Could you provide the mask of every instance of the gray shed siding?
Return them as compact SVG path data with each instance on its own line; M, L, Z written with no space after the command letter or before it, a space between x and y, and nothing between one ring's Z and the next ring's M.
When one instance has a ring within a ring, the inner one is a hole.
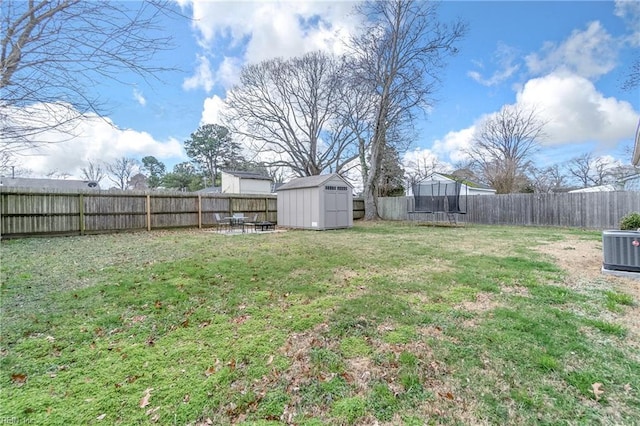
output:
M314 177L297 179L278 189L278 225L292 228L321 230L353 227L353 211L352 186L337 175L330 175L323 177ZM306 186L307 181L315 186Z

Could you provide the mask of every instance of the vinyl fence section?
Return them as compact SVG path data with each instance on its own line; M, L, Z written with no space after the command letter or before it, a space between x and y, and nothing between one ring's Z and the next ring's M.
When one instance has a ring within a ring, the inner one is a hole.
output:
M3 238L44 235L70 235L137 230L184 227L211 227L215 222L215 214L225 217L239 212L252 219L256 215L257 220L276 222L277 218L277 201L275 195L266 195L254 196L221 194L201 195L190 193L173 193L126 191L88 191L68 192L19 188L1 188L0 193L0 234Z
M613 192L534 194L476 195L467 197L467 214L457 216L459 221L469 223L507 225L571 227L589 229L617 229L621 218L632 212L640 212L640 192L628 191L617 191ZM399 197L397 198L379 198L379 210L383 219L396 220L432 220L437 221L447 220L446 215L426 213L413 213L413 197Z

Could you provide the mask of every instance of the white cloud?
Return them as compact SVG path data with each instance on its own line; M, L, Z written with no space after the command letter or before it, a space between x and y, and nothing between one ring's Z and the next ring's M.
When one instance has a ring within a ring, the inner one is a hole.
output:
M143 95L138 89L134 88L133 91L133 96L136 101L142 106L145 106L146 104L146 100Z
M354 2L302 1L231 2L229 1L189 0L194 20L193 26L199 36L200 44L207 48L212 48L218 38L227 39L232 46L239 46L242 42L247 42L245 60L249 62L255 62L275 56L292 57L317 49L333 50L340 47L339 41L348 35L355 26L354 15L349 13L353 6Z
M630 103L605 96L597 90L593 83L585 78L574 74L554 73L549 75L528 81L517 95L517 102L524 105L535 106L542 118L549 122L546 128L548 139L544 143L549 146L562 144L595 142L601 147L613 148L617 143L633 137L639 116Z
M485 86L494 86L503 82L511 77L520 67L518 64L514 64L516 57L516 53L515 49L503 43L499 43L495 52L494 52L492 61L498 65L498 69L488 78L484 78L481 73L474 71L470 71L466 74L475 81ZM474 63L481 68L484 68L483 63L476 61Z
M240 73L242 66L241 61L237 58L229 57L225 57L223 61L220 65L216 73L216 83L220 83L225 90L226 90L239 83Z
M617 42L602 26L599 21L589 23L585 31L574 30L570 36L562 43L546 42L539 53L528 54L525 59L530 72L534 75L541 75L558 71L570 72L589 79L597 78L609 72L615 67L618 48Z
M433 143L432 150L443 162L447 160L453 163L464 162L470 158L466 152L471 144L475 130L475 126L470 126L470 127L457 131L448 132L442 139L437 140Z
M215 94L214 96L205 99L204 104L201 120L201 124L222 124L222 119L221 114L225 107L225 101Z
M634 47L640 47L640 1L634 0L615 0L615 15L623 19L627 24L631 31L631 35L627 39L630 45Z
M322 50L340 54L346 52L344 43L357 26L355 15L351 14L354 3L349 1L343 2L319 1L273 1L255 2L241 1L233 2L221 0L180 0L180 4L186 11L189 7L193 17L193 27L204 53L199 56L198 65L193 77L185 80L183 87L187 89L202 87L209 92L215 84L219 83L226 89L237 83L240 69L245 63L255 63L275 57L287 58L318 50ZM224 59L217 65L215 72L211 72L211 64L207 58L210 52L214 52Z
M186 90L190 90L202 87L205 91L210 92L213 87L215 82L210 63L208 58L203 55L198 55L197 60L198 64L196 68L195 73L192 77L186 78L183 83L183 88Z
M415 171L418 167L422 172L435 166L438 172L447 172L452 170L456 167L456 163L464 162L470 159L466 152L470 146L475 129L475 125L458 131L448 132L444 137L433 142L431 148L416 148L407 152L403 155L402 162L406 171Z
M440 158L429 148L418 148L406 152L402 158L402 164L405 171L410 174L423 176L429 174L432 172L445 172L450 170L451 168L450 164Z
M74 131L75 137L70 139L69 134L55 130L46 131L39 136L39 140L47 142L38 149L33 149L21 152L17 159L21 168L28 169L32 171L32 177L42 177L54 170L63 173L69 173L71 177L80 179L82 175L81 168L87 167L89 162L110 162L120 157L130 157L138 159L144 156L153 155L161 161L185 158L181 142L172 138L165 141L155 140L149 133L130 130L117 129L110 120L93 115L89 115L77 121ZM46 109L53 111L60 108L49 104Z

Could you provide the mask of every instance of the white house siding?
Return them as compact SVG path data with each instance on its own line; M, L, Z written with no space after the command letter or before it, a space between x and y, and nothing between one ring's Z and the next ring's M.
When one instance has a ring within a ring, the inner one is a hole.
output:
M226 193L239 194L240 192L240 179L228 173L222 172L221 187L222 193Z
M222 176L221 189L223 193L240 194L271 194L271 179L260 179L237 176L232 173L222 172Z
M271 194L271 182L266 180L251 179L247 179L237 178L239 182L239 189L241 194Z

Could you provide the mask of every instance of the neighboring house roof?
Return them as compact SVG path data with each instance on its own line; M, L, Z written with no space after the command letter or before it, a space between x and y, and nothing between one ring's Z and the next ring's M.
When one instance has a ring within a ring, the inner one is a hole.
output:
M0 186L11 187L33 188L69 190L88 189L94 189L99 190L100 188L98 183L93 181L70 180L56 179L21 178L0 177Z
M639 119L638 126L636 132L635 139L635 143L634 150L632 158L632 163L635 167L636 166L640 164L640 121Z
M617 191L621 189L615 184L605 184L607 185L602 185L591 187L584 188L568 191L568 193L579 193L600 192L604 192Z
M284 185L284 183L282 182L274 182L272 185L272 192L276 193L278 189Z
M636 174L634 174L620 179L619 182L621 182L626 183L626 182L635 180L640 179L640 173Z
M636 174L625 178L620 181L624 184L624 189L628 191L640 191L640 174Z
M638 183L635 181L640 181L640 174L634 174L620 179L615 183L589 187L568 191L570 193L577 193L598 192L621 191L626 191L624 190L633 191L638 191Z
M196 193L205 194L213 194L222 193L222 191L221 187L217 187L213 186L215 187L209 187L198 190Z
M353 186L342 177L338 174L334 173L335 174L320 175L305 177L297 178L290 181L282 185L278 189L278 191L283 190L288 190L302 188L308 188L317 187L322 185L326 182L336 177L343 181L347 185L353 190Z
M236 177L244 179L266 180L271 181L271 177L263 175L263 174L255 172L243 171L234 171L226 170L222 172Z

